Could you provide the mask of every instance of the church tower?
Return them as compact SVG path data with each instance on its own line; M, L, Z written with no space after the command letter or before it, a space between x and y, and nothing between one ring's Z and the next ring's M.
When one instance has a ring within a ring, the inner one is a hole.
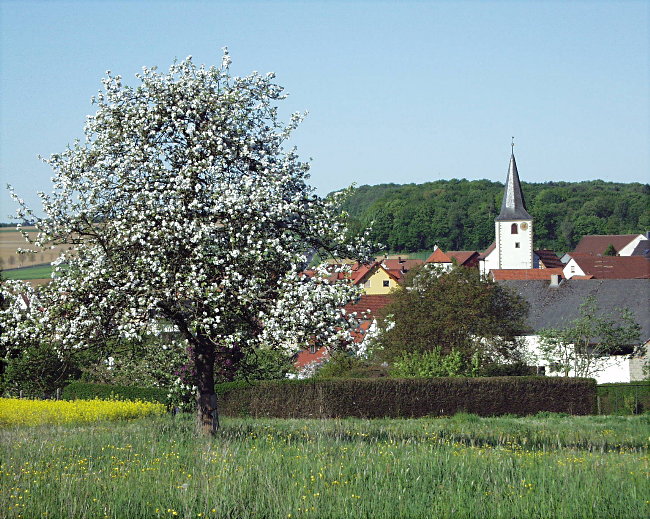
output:
M494 268L501 269L533 269L533 219L527 211L520 183L513 149L510 160L504 195L500 213L495 220L495 228L497 264Z

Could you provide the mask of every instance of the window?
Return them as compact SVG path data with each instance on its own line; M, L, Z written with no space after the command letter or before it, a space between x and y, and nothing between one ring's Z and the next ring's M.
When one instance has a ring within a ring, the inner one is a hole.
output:
M575 265L571 265L570 268L570 272L571 274L575 274Z
M384 280L383 283L383 287L388 287L390 286L389 281L390 280Z
M511 226L511 234L518 234L518 228L516 223L513 223Z
M519 242L515 242L515 248L520 248L520 244Z
M311 344L310 347L310 352L311 354L315 354L316 352L316 346L315 344Z

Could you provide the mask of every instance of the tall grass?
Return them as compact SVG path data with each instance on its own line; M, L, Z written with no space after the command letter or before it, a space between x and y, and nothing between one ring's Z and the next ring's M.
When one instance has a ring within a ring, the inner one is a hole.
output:
M266 518L318 518L475 517L480 518L545 517L646 517L650 509L649 416L619 417L567 417L557 416L481 418L470 414L449 418L409 420L335 420L223 419L223 429L215 439L195 437L192 417L154 417L134 421L78 426L49 426L0 430L2 465L0 473L0 517L115 518L175 517Z

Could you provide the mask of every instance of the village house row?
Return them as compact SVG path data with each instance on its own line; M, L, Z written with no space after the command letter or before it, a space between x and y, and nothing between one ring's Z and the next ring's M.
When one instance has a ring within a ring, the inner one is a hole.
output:
M644 379L643 366L648 362L650 346L650 234L584 236L573 251L559 258L553 250L534 249L534 220L527 210L515 159L512 152L500 213L495 220L495 241L484 251L444 251L438 248L425 260L402 257L384 257L366 265L354 264L348 278L351 283L362 285L364 295L356 302L346 306L346 310L366 314L357 335L358 342L375 328L377 312L390 302L390 291L402 283L409 270L421 264L430 264L448 270L455 266L480 269L481 274L508 286L529 303L528 328L532 331L525 338L530 358L537 359L538 369L550 375L555 374L548 362L541 359L538 331L545 329L561 329L578 317L579 307L589 297L595 298L600 312L604 315L614 315L622 308L630 309L641 328L641 344L645 345L645 356L617 355L605 360L603 370L596 375L597 382L628 382ZM323 362L329 355L327 348L311 348L300 353L296 359L297 369L303 369L310 364ZM636 345L621 345L620 352L631 351Z

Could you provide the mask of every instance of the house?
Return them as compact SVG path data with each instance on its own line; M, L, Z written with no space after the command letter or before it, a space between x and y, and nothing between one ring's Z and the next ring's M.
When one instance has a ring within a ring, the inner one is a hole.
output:
M642 256L598 256L578 254L572 256L563 269L563 276L567 279L582 277L586 276L595 279L646 279L650 278L650 261Z
M359 323L358 327L352 331L352 337L356 351L363 353L367 346L366 339L372 337L377 328L377 318L381 310L390 303L391 299L388 295L363 295L357 300L349 303L341 310L347 314L354 314ZM313 344L308 348L300 351L294 357L293 363L301 379L310 376L316 369L330 358L330 350L326 347Z
M547 249L540 249L534 251L533 258L533 268L539 269L563 268L564 264L554 251Z
M402 283L407 273L412 269L424 263L424 261L419 259L410 259L399 256L396 258L386 258L381 261L382 266L390 273L398 278L398 283Z
M413 268L424 263L423 260L398 257L396 258L389 258L379 259L369 264L353 264L350 276L352 283L363 286L364 293L368 295L386 295L403 281L407 273Z
M368 265L354 265L352 273L352 283L358 285L362 285L364 293L370 295L387 294L398 285L400 278L399 271L391 271L379 262L376 261Z
M312 345L311 347L300 351L293 357L293 364L297 372L299 378L304 378L311 375L316 369L330 358L330 353L328 348L324 346L320 346Z
M356 318L360 323L358 328L352 332L356 351L364 352L367 346L366 340L372 337L377 330L377 320L382 309L388 305L392 300L389 295L362 295L358 300L347 304L343 309L346 314L355 314Z
M425 263L442 267L446 271L450 270L454 263L459 266L464 266L470 268L477 267L481 256L479 252L475 251L451 251L443 252L441 248L436 248L432 254L427 259Z
M646 235L646 239L639 241L637 245L631 254L631 256L641 256L650 259L650 231Z
M537 365L545 368L547 375L559 375L551 369L551 364L543 358L539 345L539 332L544 329L563 329L579 316L580 307L589 296L595 297L600 315L615 316L622 308L628 308L641 328L640 342L635 344L621 345L621 354L608 357L602 360L603 368L595 377L598 383L635 381L644 379L643 367L650 361L650 352L630 358L629 352L634 348L647 343L650 336L650 279L592 279L590 280L565 280L553 286L548 280L508 280L500 282L525 299L529 305L529 314L527 319L528 333L523 338L530 356Z
M595 256L604 255L611 245L614 249L616 256L631 256L640 241L647 239L645 235L641 234L628 234L626 235L593 235L583 236L575 248L574 253L579 254L586 254Z

